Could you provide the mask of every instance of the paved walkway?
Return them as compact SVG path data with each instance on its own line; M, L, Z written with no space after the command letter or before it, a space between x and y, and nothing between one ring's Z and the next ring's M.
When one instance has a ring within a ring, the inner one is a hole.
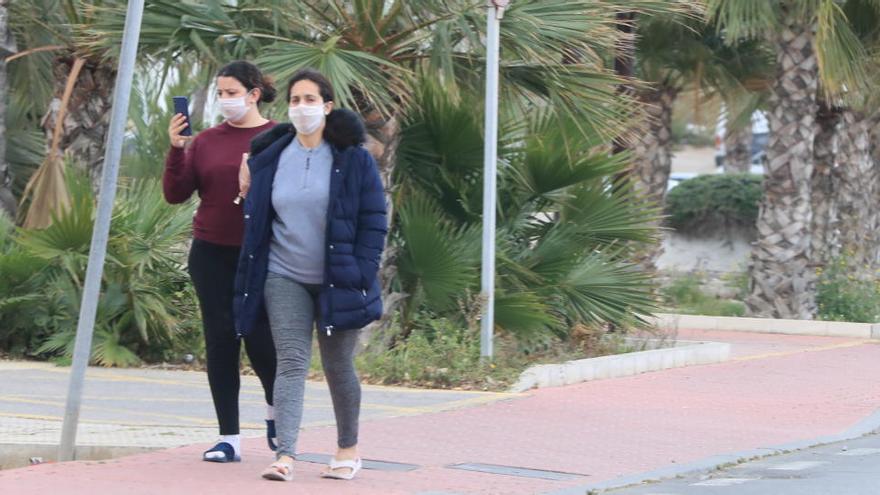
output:
M0 472L0 493L32 494L54 492L63 486L67 494L141 494L246 493L255 495L294 489L299 493L456 495L461 494L584 494L589 489L620 478L640 480L645 475L728 455L843 433L880 410L880 345L873 341L834 338L714 332L681 332L679 338L732 342L733 360L722 364L669 370L630 377L534 391L515 397L476 396L464 399L487 403L435 412L413 411L411 415L366 417L361 429L362 454L368 459L392 462L363 472L354 482L334 482L319 479L320 463L297 462L294 486L261 481L257 473L272 460L261 439L246 440L241 464L221 465L199 462L200 444L101 462L47 464ZM332 452L336 431L330 426L312 426L301 434L300 451L311 454ZM7 395L7 381L0 378L0 395ZM205 418L211 415L200 412L188 416ZM206 398L207 391L194 391Z
M117 369L89 368L87 377L77 444L86 446L164 448L213 441L216 437L216 420L205 373L200 372L141 369ZM0 444L58 445L69 377L69 369L39 362L0 362ZM369 420L435 412L511 398L514 394L435 390L419 390L397 387L381 387L365 385L363 389L362 419ZM264 434L265 403L261 385L255 376L243 376L239 403L243 436L259 437ZM324 383L311 381L307 385L303 426L310 427L335 424L329 393Z

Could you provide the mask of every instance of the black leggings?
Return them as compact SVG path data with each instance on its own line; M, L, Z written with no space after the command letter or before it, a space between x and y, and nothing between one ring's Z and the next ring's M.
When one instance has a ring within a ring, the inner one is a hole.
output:
M239 247L219 245L194 238L189 256L188 267L200 304L206 347L207 373L221 435L239 434L240 344L234 328L233 307L234 283L239 253ZM244 338L246 351L252 366L262 384L267 404L273 404L273 393L276 365L276 355L267 320L264 311L257 324L249 335Z

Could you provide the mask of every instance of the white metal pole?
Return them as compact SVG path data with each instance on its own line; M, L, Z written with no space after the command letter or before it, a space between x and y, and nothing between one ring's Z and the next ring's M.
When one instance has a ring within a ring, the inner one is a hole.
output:
M483 231L482 240L482 261L481 288L484 305L481 320L481 357L492 358L493 352L495 258L496 238L496 189L497 163L499 64L499 47L500 21L506 2L490 1L488 2L487 23L487 43L484 143Z
M59 461L73 460L75 456L75 445L85 374L90 355L94 327L113 204L115 199L117 177L129 104L138 41L145 0L129 0L128 5L115 87L109 128L103 165L101 185L79 317L59 452Z

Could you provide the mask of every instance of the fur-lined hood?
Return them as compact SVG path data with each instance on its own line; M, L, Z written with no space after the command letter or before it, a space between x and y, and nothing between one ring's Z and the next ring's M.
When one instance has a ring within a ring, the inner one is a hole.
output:
M352 146L358 146L366 142L366 128L360 116L356 113L347 109L334 109L326 116L326 124L323 134L323 138L336 149L340 151ZM256 155L268 147L278 139L288 134L296 134L294 126L290 123L283 123L275 126L271 129L257 135L251 142L251 156Z

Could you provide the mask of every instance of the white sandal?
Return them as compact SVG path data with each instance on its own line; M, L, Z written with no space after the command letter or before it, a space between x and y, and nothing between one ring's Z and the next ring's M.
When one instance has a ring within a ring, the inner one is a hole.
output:
M352 480L362 467L362 460L358 458L354 460L344 460L340 461L335 458L331 458L329 465L330 470L322 473L321 476L325 478L345 480ZM335 472L336 469L340 469L342 468L349 468L351 471L347 473L339 473Z
M293 477L293 462L275 461L261 473L262 477L269 480L280 481L292 481Z

